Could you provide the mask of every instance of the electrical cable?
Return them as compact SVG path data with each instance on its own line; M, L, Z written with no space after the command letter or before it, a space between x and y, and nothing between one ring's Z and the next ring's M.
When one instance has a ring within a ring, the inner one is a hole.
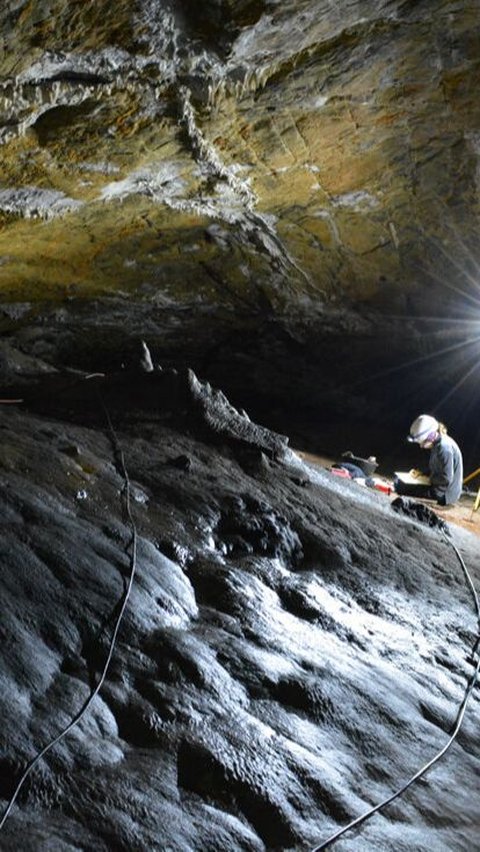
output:
M109 413L100 397L100 399L107 421L109 434L119 469L124 481L122 492L126 517L131 530L131 539L126 547L126 551L130 550L129 559L129 575L127 585L111 637L107 656L98 682L81 709L65 728L39 752L27 765L20 779L17 784L0 821L0 830L3 828L23 785L33 769L47 753L65 737L82 719L99 693L104 683L112 658L120 626L131 592L136 571L137 557L137 531L131 508L131 489L129 476L127 471L123 452L113 427Z
M346 826L338 830L322 843L312 848L310 852L322 852L338 840L347 832L354 828L359 826L372 816L387 806L404 793L412 784L418 780L435 764L443 757L456 738L462 724L467 704L476 684L480 669L480 654L476 662L474 670L467 685L457 716L454 731L444 747L393 794L352 821ZM472 652L472 658L477 654L480 642L480 602L473 582L463 559L458 549L443 529L442 531L446 542L452 546L460 563L474 599L477 618L477 628L478 634Z

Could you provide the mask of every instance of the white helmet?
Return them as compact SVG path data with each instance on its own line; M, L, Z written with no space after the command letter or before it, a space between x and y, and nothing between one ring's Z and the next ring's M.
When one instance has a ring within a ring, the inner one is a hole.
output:
M431 415L422 414L415 419L411 425L410 429L410 433L407 440L411 442L422 443L431 437L432 440L439 428L439 422Z

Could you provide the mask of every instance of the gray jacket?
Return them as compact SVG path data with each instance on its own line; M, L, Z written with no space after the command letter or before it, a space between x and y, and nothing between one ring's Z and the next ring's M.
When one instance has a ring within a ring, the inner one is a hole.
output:
M431 483L431 495L439 504L444 505L455 503L461 495L463 482L463 463L461 451L455 441L449 435L441 435L430 451L429 466L429 471Z

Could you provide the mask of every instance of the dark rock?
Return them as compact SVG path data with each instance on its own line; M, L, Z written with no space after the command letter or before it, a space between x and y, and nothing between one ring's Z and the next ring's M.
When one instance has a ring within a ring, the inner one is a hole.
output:
M425 761L425 743L434 752L446 718L453 718L460 697L455 670L468 678L472 670L465 659L477 637L465 628L471 618L469 590L458 584L456 563L444 540L390 510L390 505L362 488L344 496L328 478L314 478L308 466L270 465L257 476L245 473L230 446L184 434L179 415L174 428L159 423L145 405L113 435L66 420L14 410L0 411L2 432L0 509L4 524L0 546L2 596L0 730L2 754L0 793L5 805L28 761L82 710L108 659L115 623L131 573L131 529L124 517L121 498L126 481L116 458L121 445L132 490L151 495L147 501L131 500L137 533L134 580L102 689L79 724L43 758L22 789L3 830L2 849L81 845L87 848L148 849L176 847L255 849L310 847L361 811L360 795L377 802L396 786L399 766L405 779ZM454 818L436 824L435 813L444 814L444 788L432 777L428 787L417 786L409 842L412 848L423 848L427 839L454 849L476 843L477 800L459 798ZM383 819L371 822L367 841L376 849L395 849L399 826L386 810ZM448 765L474 786L476 743L468 710L463 740L472 755L469 764L452 748ZM164 461L180 456L196 460L187 478ZM473 566L477 541L465 533L461 547ZM88 500L77 501L78 481L89 476ZM301 493L291 479L299 475L310 483ZM80 403L70 416L84 421ZM81 455L65 453L67 447L81 447ZM440 640L449 655L435 653Z
M192 466L192 462L191 458L185 455L180 455L170 460L169 463L172 466L180 470L187 472L191 470Z

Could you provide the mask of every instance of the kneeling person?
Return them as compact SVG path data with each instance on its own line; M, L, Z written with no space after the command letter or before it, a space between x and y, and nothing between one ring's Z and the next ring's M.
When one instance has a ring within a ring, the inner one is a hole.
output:
M421 448L430 451L429 464L429 474L430 484L424 487L426 492L421 494L417 491L417 495L435 499L439 505L450 505L458 501L462 493L463 477L463 462L461 452L457 444L447 433L446 427L431 415L421 415L415 419L410 428L410 433L407 440L418 444Z

